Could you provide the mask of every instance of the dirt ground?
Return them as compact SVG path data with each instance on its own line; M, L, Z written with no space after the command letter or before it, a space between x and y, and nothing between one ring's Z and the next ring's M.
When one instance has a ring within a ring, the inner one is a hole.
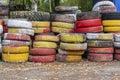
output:
M120 61L106 62L90 62L86 60L83 61L78 63L65 63L61 62L47 63L32 63L28 62L24 63L10 63L0 62L0 80L120 80Z

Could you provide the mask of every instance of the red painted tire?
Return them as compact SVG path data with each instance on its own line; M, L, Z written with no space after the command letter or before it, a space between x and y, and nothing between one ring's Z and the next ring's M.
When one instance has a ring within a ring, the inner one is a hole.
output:
M101 19L89 19L91 20L87 20L77 21L76 23L76 27L88 27L97 26L101 26L102 24L102 23Z
M120 60L120 53L116 53L115 55L114 53L114 59L116 60Z
M120 48L115 48L115 53L120 53Z
M89 53L88 55L88 59L89 61L102 62L108 62L113 60L113 54L101 54L93 53Z
M54 62L55 60L55 55L48 55L46 56L29 56L29 61L32 62L39 62L43 63Z
M108 48L88 48L88 51L91 53L114 53L114 48L112 47Z
M80 28L76 28L76 32L79 33L89 33L102 32L103 30L103 26L94 26L96 27L92 27Z
M30 52L31 55L55 55L56 54L56 50L54 49L42 48L33 48L35 49L31 49Z

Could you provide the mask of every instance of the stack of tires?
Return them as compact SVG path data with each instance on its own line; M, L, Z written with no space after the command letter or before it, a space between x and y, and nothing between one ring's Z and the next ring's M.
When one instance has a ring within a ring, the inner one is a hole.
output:
M120 23L119 25L120 21L120 13L116 12L111 12L113 13L103 13L102 16L103 24L104 28L104 32L108 32L109 34L109 32L116 33L120 32Z
M107 33L87 33L87 37L88 41L87 39L88 47L88 52L89 52L88 56L88 60L93 61L103 62L106 61L104 62L108 61L112 61L113 59L114 47L113 46L114 38L113 34Z
M74 24L76 21L76 14L75 13L78 9L78 7L74 6L70 7L64 6L57 6L55 9L56 13L52 14L51 15L52 25L51 30L52 28L52 32L57 33L74 33Z
M39 34L35 36L35 39L33 43L33 47L30 51L30 54L29 61L34 62L40 62L44 63L53 62L55 61L55 58L57 46L57 42L59 42L59 37L54 35L54 34L47 33L45 34Z
M3 31L3 27L4 26L0 25L0 59L2 55L2 41Z
M103 30L102 21L101 20L101 16L99 12L85 12L77 14L77 18L76 27L76 32L79 33L89 33L102 32Z
M101 2L97 2L93 7L92 11L99 11L101 13L114 12L118 11L116 9L116 7L113 2L109 1L99 1Z
M116 33L115 35L114 33L115 43L114 41L114 46L115 50L114 59L119 60L120 60L120 33Z
M61 40L59 49L58 50L58 54L56 56L56 60L62 62L77 62L81 61L82 57L82 56L87 48L87 43L85 43L86 39L86 38L85 34L73 33L63 33L61 34L60 35L60 40Z
M31 44L31 40L30 35L34 35L34 31L32 29L32 24L30 22L26 21L16 20L10 19L6 21L6 24L8 28L8 33L5 33L4 36L4 40L2 41L3 49L2 57L3 61L8 62L24 62L28 61L29 53L29 48Z

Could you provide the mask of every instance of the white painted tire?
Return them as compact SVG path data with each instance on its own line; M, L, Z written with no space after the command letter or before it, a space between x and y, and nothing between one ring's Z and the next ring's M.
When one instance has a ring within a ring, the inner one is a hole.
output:
M99 11L100 9L100 7L98 7L104 5L115 6L115 4L113 2L109 1L101 1L97 3L96 3L92 9L92 11Z
M20 20L12 19L8 19L7 22L6 22L8 27L23 28L32 29L32 23L24 20Z
M3 27L4 26L0 25L0 34L4 33L3 32Z

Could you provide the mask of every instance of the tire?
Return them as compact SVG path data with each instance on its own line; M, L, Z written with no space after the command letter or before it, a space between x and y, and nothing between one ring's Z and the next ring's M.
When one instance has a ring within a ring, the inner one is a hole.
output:
M52 27L52 32L57 33L74 33L76 31L73 29L62 28L56 27Z
M109 27L116 26L120 26L119 22L120 24L120 20L103 20L103 26Z
M20 54L21 53L28 53L29 51L29 47L27 46L18 46L20 47L12 46L3 46L2 51L5 53L11 54L12 52L12 54L16 53Z
M9 4L9 0L4 0L0 1L1 6L8 6Z
M79 33L93 33L102 32L103 30L103 26L95 26L93 27L81 28L76 28L76 32Z
M36 41L48 41L55 42L59 42L59 37L54 35L36 35L35 38Z
M34 30L30 29L26 29L14 28L9 28L8 31L8 33L16 33L25 34L29 35L34 36Z
M101 14L102 13L106 13L113 12L117 12L116 7L114 6L100 6L99 10Z
M115 53L120 53L120 48L115 48Z
M99 12L93 11L91 12L86 12L78 13L77 16L77 21L86 20L92 19L96 19L101 18L101 16Z
M32 21L31 24L32 22L32 27L41 28L50 28L50 22L46 21Z
M50 32L50 28L31 28L33 29L35 33L49 33Z
M115 53L117 54L114 54L114 59L120 61L120 54L119 53Z
M52 27L56 27L63 28L74 29L74 26L76 26L72 23L60 22L52 22Z
M87 48L87 43L65 43L61 42L60 44L60 48L64 50L74 50L72 51L81 50L86 50Z
M115 42L120 42L120 34L119 33L117 34L118 33L114 34L115 40Z
M56 6L55 9L55 11L63 12L67 11L65 12L70 11L74 11L78 10L78 6Z
M7 46L30 46L31 44L31 42L29 41L23 41L11 40L2 40L2 45Z
M112 47L108 47L110 48L88 48L89 53L112 53L110 54L114 53L114 48Z
M33 55L55 55L56 54L56 50L54 49L42 48L34 48L30 50L30 54Z
M1 43L0 45L0 53L2 53L2 47L3 47Z
M102 20L120 20L120 12L111 12L109 13L102 13Z
M55 60L55 55L48 55L46 56L29 56L29 61L32 62L38 62L45 63L54 62Z
M114 35L111 33L88 33L86 34L87 38L87 39L98 40L110 40L114 41Z
M17 40L30 41L31 40L30 36L24 34L12 33L4 33L4 39L9 40Z
M17 20L13 19L8 19L6 23L8 27L21 28L33 29L32 28L32 23L27 21L18 20L16 19Z
M57 54L56 56L56 60L62 62L80 62L82 59L82 57L77 55L65 55Z
M1 12L0 10L0 15L4 16L8 16L9 12L9 7L4 5L5 6L1 6L0 4Z
M92 53L88 54L88 59L89 61L100 62L109 62L113 60L113 54L99 54L95 53Z
M103 48L108 47L113 47L113 41L109 41L97 40L87 40L88 47Z
M62 33L61 35L60 33L60 38L62 42L69 42L67 43L72 42L82 42L86 41L86 36L84 34L76 33Z
M3 27L4 26L0 25L0 34L4 33L3 32Z
M114 47L116 48L120 48L120 42L114 42Z
M39 41L34 41L33 44L33 48L51 48L56 49L57 48L57 44L55 42L51 42Z
M19 62L27 62L28 60L29 53L25 53L17 54L19 53L15 54L9 54L3 53L2 56L2 60L6 62L16 62L14 63Z
M118 26L113 26L111 27L104 27L104 32L109 32L114 33L117 32L115 33L120 32L120 27Z
M58 49L58 53L64 55L79 55L80 56L84 54L86 52L84 51L72 51L66 50Z
M76 22L76 26L77 28L82 27L88 27L97 26L101 26L102 24L102 23L101 19L89 19L91 20L86 20L78 21Z
M51 14L51 19L52 21L65 22L72 23L76 22L76 15L74 14Z

